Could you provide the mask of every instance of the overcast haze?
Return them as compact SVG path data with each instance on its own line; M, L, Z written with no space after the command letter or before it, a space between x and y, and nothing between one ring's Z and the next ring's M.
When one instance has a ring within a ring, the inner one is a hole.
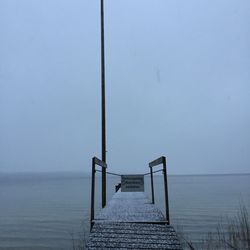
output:
M105 0L106 83L107 113L107 160L110 170L122 173L146 172L147 162L161 155L167 155L169 172L173 174L228 173L250 173L250 0L208 0L204 1L168 0ZM101 156L100 71L100 32L99 1L95 0L0 0L0 172L47 171L76 171L90 172L91 156Z

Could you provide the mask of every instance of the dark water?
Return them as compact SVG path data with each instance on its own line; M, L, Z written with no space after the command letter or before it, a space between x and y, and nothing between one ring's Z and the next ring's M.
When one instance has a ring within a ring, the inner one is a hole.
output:
M73 249L72 237L76 239L75 244L80 233L88 231L89 219L90 189L90 177L75 173L60 174L36 174L0 175L0 249ZM240 203L244 203L250 212L250 175L215 175L213 176L169 176L170 214L172 223L176 228L181 228L189 239L198 242L208 232L216 230L217 223L224 220L226 216L231 217L237 214ZM164 211L162 176L156 176L155 181L156 204ZM114 192L114 186L120 180L117 178L108 178L108 187L107 193L109 200ZM100 179L97 179L97 209L100 209ZM149 187L148 182L147 178L145 187Z

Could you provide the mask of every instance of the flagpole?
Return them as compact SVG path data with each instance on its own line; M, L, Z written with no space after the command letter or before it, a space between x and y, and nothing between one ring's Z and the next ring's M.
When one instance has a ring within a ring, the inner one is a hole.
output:
M105 56L104 37L104 0L100 0L100 6L101 14L100 12L101 18L101 112L102 126L101 131L102 129L102 161L106 163L106 116L105 111L106 113L105 102ZM103 187L106 186L106 169L103 168L102 173L102 183ZM105 207L106 203L106 189L102 189L104 190L102 194L103 196L103 202L102 207Z

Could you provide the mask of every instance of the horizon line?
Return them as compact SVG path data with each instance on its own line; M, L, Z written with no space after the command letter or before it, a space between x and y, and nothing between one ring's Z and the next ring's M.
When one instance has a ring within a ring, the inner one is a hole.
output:
M9 174L7 175L16 174L72 174L77 173L77 174L81 173L83 175L91 175L91 172L83 172L79 170L60 170L58 171L18 171L14 172L0 171L0 175ZM246 173L247 172L239 172L237 173L191 173L177 174L178 173L171 174L173 173L167 175L169 176L205 176L226 175L250 175L250 172ZM123 173L120 175L133 175L132 173L125 174ZM134 175L138 174L141 174L139 173L134 173ZM118 174L120 174L119 172Z

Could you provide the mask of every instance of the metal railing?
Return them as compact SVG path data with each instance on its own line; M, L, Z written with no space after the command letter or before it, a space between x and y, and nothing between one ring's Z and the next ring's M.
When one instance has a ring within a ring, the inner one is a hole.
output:
M121 176L121 174L114 173L110 172L107 171L107 164L96 157L92 157L92 172L91 193L91 205L90 226L91 230L95 222L94 221L95 199L95 173L97 172L101 172L102 174L102 207L103 209L106 205L106 176L107 174L115 176ZM163 174L164 182L165 200L165 204L166 224L169 225L170 223L169 209L168 194L167 174L166 165L166 157L163 156L149 163L150 172L148 173L143 174L144 176L149 175L150 175L151 179L151 188L152 202L154 205L155 201L154 190L154 186L153 173L162 172ZM162 164L162 169L153 171L153 167L155 167ZM116 193L118 190L121 186L120 182L116 187ZM100 166L103 169L101 170L96 169L96 165Z
M166 157L163 156L149 163L150 172L151 180L151 186L152 202L154 205L155 201L154 194L154 190L153 173L155 173L161 171L162 171L164 180L165 206L165 210L167 223L169 226L170 222L169 209L168 192L167 174L166 167ZM153 167L160 165L162 164L163 165L162 169L155 171L153 171Z
M92 160L92 172L91 191L91 207L90 224L90 228L92 228L94 223L94 219L95 201L95 175L96 171L101 172L102 172L102 207L105 207L106 203L106 174L107 164L96 157L93 157ZM99 165L102 169L102 171L100 171L96 170L96 165Z

